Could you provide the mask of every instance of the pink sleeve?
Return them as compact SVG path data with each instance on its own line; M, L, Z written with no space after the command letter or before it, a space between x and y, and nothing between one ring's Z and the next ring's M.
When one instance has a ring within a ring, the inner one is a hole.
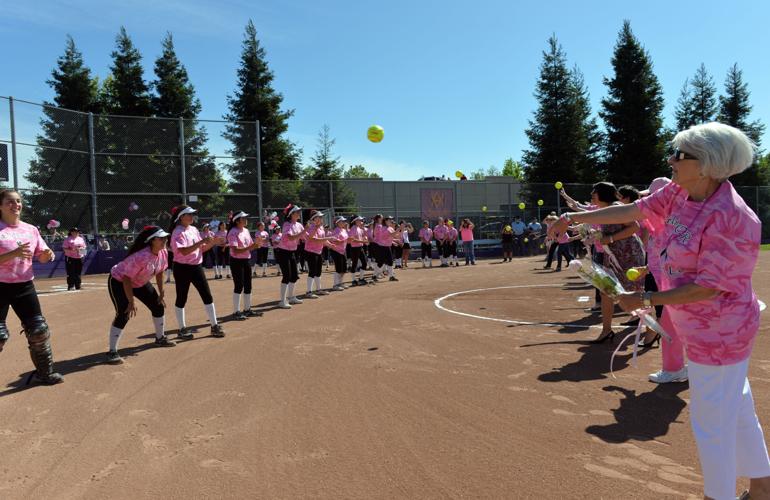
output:
M184 231L180 231L175 234L177 235L172 235L172 246L173 250L174 249L184 248L190 245L187 244L187 239Z
M49 250L49 248L39 231L35 227L35 231L37 235L37 242L34 254L36 257L42 254L44 251Z
M231 247L237 247L237 248L241 247L240 241L238 237L238 233L235 232L235 231L231 231L227 233L226 241L227 239L227 245Z
M671 207L679 189L674 183L670 184L650 195L642 198L634 202L645 218L650 220L650 223L655 226L662 225L670 213Z
M750 281L757 261L759 248L761 227L759 223L740 217L739 212L734 212L735 217L730 217L730 213L716 212L716 219L706 226L701 238L700 250L697 259L697 276L694 284L707 288L731 293L740 294L746 291L746 283Z

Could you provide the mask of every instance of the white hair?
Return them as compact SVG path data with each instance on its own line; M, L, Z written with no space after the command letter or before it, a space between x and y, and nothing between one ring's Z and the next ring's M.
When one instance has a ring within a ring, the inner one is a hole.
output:
M693 126L676 134L672 142L672 146L697 158L701 164L701 173L705 176L721 181L740 173L750 167L754 160L756 146L747 136L744 132L734 127L716 122L712 122Z

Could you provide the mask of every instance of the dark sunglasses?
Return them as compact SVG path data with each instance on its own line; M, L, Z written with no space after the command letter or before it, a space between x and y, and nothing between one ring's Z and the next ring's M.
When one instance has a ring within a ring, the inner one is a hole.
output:
M682 160L698 160L698 158L680 150L678 147L674 149L669 151L669 155L673 157L675 162Z

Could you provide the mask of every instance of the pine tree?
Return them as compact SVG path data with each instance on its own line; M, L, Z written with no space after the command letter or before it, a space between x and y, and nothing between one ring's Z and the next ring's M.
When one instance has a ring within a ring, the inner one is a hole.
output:
M693 115L696 119L695 123L700 124L714 121L717 114L717 100L716 96L717 92L716 86L713 79L708 73L704 64L702 62L696 73L691 81L692 93Z
M257 38L257 32L253 22L249 21L245 30L236 91L227 98L229 111L224 117L227 121L261 121L261 137L262 180L292 180L298 178L300 150L283 136L288 128L288 120L293 114L293 110L281 110L283 96L272 88L274 75L268 66L265 52ZM254 158L256 143L256 132L254 123L232 123L222 135L233 144L229 152L237 159L228 167L233 180L231 186L234 191L252 193L256 191L257 169ZM263 188L265 206L282 207L288 202L296 202L297 183L268 182Z
M143 77L144 71L141 62L142 56L134 46L132 41L128 35L125 27L121 27L116 39L116 47L111 54L113 61L110 69L111 79L105 87L103 107L106 113L116 115L121 115L141 117L151 116L152 110L148 86Z
M47 102L43 109L44 117L41 121L42 133L38 136L36 154L25 177L28 181L41 190L52 190L47 192L36 190L25 197L25 202L33 220L40 222L53 218L60 221L64 227L77 226L84 230L90 230L90 196L53 192L53 190L89 192L91 188L88 149L88 126L87 115L72 111L89 112L98 112L97 93L98 84L83 60L82 53L78 50L72 37L67 35L64 54L58 58L56 67L52 70L51 77L47 82L54 92L53 102Z
M743 81L742 71L738 67L736 62L729 70L725 82L725 94L719 97L720 105L717 120L722 123L735 127L743 131L759 148L765 125L759 120L749 122L752 107L749 102L750 94L747 83ZM758 168L756 164L739 175L734 176L730 179L734 185L747 185L751 186L760 185L767 185L770 181L765 175L765 171Z
M652 61L633 33L629 21L625 21L617 39L612 61L614 76L603 80L608 89L608 96L602 99L602 110L599 115L604 119L607 136L606 144L607 158L607 179L618 184L646 184L653 178L664 175L668 172L664 159L665 145L661 139L662 125L661 113L664 105L661 86L653 71Z
M381 179L380 175L374 172L369 172L362 164L358 164L349 166L343 173L343 177L347 179Z
M694 105L692 91L689 79L686 79L681 89L675 110L675 117L677 130L684 130L697 123L694 111Z
M168 117L174 120L161 121L162 126L168 130L161 136L173 140L178 137L179 117L183 118L185 146L185 165L187 189L188 193L219 193L225 189L225 183L206 147L207 135L205 128L197 120L202 106L189 79L187 71L178 58L174 47L172 34L168 33L162 42L162 52L155 62L155 72L156 78L151 84L154 94L151 99L154 114L159 117ZM208 212L221 212L222 200L220 196L205 196L200 198L200 208ZM180 182L179 175L169 174L170 182ZM181 174L181 166L175 163L172 167ZM178 149L178 144L170 144L169 149ZM244 207L253 212L255 207Z
M580 182L594 177L598 168L597 162L598 150L602 141L595 122L591 117L589 101L582 75L577 68L570 71L566 64L566 56L554 35L548 41L548 49L543 54L543 61L540 67L540 76L536 86L535 95L538 101L538 106L526 132L531 147L523 153L522 161L525 165L525 178L529 186L525 197L531 201L552 193L552 185L555 180L566 182Z
M310 207L323 208L332 206L332 200L335 207L353 209L355 204L355 197L352 191L342 182L343 168L338 157L334 155L333 150L336 140L331 137L329 125L324 125L318 135L317 143L318 147L311 160L311 165L303 170L303 186L300 194L303 203Z

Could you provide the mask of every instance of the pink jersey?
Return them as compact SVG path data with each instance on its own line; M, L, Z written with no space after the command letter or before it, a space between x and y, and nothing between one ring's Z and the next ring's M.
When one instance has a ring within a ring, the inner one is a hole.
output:
M311 239L311 237L322 238L326 237L326 233L323 225L319 225L311 224L306 232L307 237L305 245L305 250L309 252L317 254L321 254L324 246L324 241L316 241Z
M273 247L275 248L279 247L280 242L283 235L279 232L274 232L272 236L271 237L271 242Z
M419 234L420 241L423 243L430 243L433 237L433 231L428 227L424 227L420 229Z
M705 203L689 200L686 190L672 183L635 203L644 216L655 224L666 224L655 247L659 250L662 269L660 287L663 291L692 283L720 292L715 298L686 304L665 306L677 331L685 346L688 358L697 363L709 365L726 365L741 362L750 356L759 325L759 306L752 287L751 276L757 261L761 234L761 222L737 193L729 181L725 181Z
M347 240L349 235L347 230L343 228L337 227L332 231L331 236L335 239L331 240L331 248L338 253L345 255L346 251Z
M282 232L283 236L279 243L279 248L291 251L296 251L300 239L295 239L291 240L288 236L296 236L304 233L304 226L299 222L294 222L294 223L287 221L282 225Z
M377 245L389 247L392 245L391 233L388 232L388 228L382 225L376 225L373 230L373 237L374 241Z
M86 244L83 238L79 236L75 237L69 236L62 242L62 247L64 251L64 256L71 258L80 259L85 255Z
M250 251L246 250L240 250L250 246L254 243L248 228L238 228L234 227L227 233L227 244L230 249L230 257L238 259L250 259Z
M448 227L445 225L441 224L436 226L433 231L433 235L437 241L442 241L447 238Z
M201 232L201 236L205 239L206 238L213 238L215 235L211 230L207 228Z
M255 236L254 234L255 240L257 239L261 239L262 241L262 246L264 247L268 246L269 240L270 242L270 237L268 232L264 230L260 231L255 231Z
M49 248L36 227L20 221L16 226L10 226L0 220L0 255L13 251L22 243L29 243L29 249L36 258ZM14 258L0 264L0 282L7 283L23 283L34 279L31 259Z
M226 244L227 230L219 230L214 233L214 237L217 238L221 238L226 241L224 243L217 246L224 247L226 246Z
M184 256L178 249L190 247L203 239L197 228L191 225L186 227L179 225L174 228L170 240L170 247L173 254L175 264L176 263L190 265L197 265L202 263L202 253L200 247Z
M373 226L370 226L366 228L366 232L367 240L371 243L375 242L374 239L374 230Z
M120 282L129 277L133 288L138 288L143 286L150 281L152 277L166 270L168 266L168 250L164 248L157 255L153 254L149 246L129 256L111 268L111 273L112 277Z
M456 241L458 237L458 231L456 228L452 227L448 229L447 234L447 239L450 241Z
M473 241L473 231L470 227L466 227L461 229L461 237L462 241Z
M557 233L556 238L556 242L559 244L565 244L569 242L570 237L567 231L563 232Z
M349 238L353 239L364 240L366 237L364 228L360 227L354 225L349 231ZM363 246L363 243L358 242L354 241L350 241L350 246L358 248Z

